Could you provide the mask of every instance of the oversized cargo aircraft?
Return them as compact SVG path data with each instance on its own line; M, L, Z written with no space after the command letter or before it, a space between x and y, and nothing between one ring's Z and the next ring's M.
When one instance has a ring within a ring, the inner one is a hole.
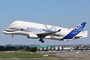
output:
M84 31L82 31L86 24L86 22L83 22L78 25L78 26L70 28L63 28L56 26L42 24L29 22L21 21L13 21L15 22L11 23L9 27L5 29L7 30L3 31L4 34L7 34L12 35L13 38L13 35L24 35L28 37L26 38L38 39L39 37L39 42L40 40L43 44L44 42L43 38L44 39L50 39L63 41L67 41L80 38L87 37L87 31L82 32Z

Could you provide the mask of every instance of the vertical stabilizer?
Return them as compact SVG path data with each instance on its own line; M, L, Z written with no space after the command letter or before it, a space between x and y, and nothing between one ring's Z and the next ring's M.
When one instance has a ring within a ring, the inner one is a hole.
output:
M80 24L75 28L68 34L62 39L71 39L78 34L83 30L86 24L86 22L83 22ZM87 32L84 33L87 34Z
M86 22L83 22L77 26L73 31L81 32L84 28L86 24Z

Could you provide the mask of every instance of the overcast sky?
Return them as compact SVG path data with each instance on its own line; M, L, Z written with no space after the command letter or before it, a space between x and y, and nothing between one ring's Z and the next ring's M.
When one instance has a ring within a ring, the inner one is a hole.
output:
M33 44L42 44L40 45L47 44L53 45L72 44L90 44L90 38L89 34L90 28L90 0L0 0L0 45L13 44L22 44L26 45ZM68 28L77 26L79 24L84 21L87 22L86 27L85 25L84 31L87 30L88 32L88 37L86 38L78 39L70 41L58 41L46 39L44 39L45 43L42 43L38 40L40 39L30 39L26 37L28 36L15 35L13 39L11 35L6 35L1 32L6 29L13 21L17 21L16 20L28 21L32 22L45 24L57 26L62 27Z

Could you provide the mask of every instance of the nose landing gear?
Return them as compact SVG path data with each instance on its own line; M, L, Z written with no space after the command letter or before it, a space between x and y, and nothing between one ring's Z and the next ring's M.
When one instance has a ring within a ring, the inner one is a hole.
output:
M14 37L12 33L12 39Z

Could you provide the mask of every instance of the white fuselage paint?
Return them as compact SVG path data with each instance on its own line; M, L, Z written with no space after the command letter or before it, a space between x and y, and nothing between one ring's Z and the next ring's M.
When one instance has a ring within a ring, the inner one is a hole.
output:
M17 35L17 34L20 35L24 35L28 36L30 34L37 34L35 35L39 34L50 32L56 31L60 29L61 29L61 31L53 34L51 35L46 36L43 38L48 39L52 39L59 40L66 36L68 34L72 31L72 29L64 28L63 28L56 26L48 25L36 23L29 22L21 21L16 21L14 22L6 29L7 30L2 32L6 34ZM82 32L77 35L75 36L83 36L81 35L82 33ZM61 36L56 36L59 35ZM48 32L46 32L46 31L47 31ZM54 34L55 34L55 35L54 36ZM38 37L37 36L37 38L38 38Z

